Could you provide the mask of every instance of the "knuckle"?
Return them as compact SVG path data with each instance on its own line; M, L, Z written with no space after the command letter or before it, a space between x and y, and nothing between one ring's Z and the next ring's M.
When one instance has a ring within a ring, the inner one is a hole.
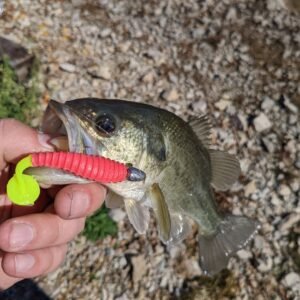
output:
M64 230L63 225L61 221L57 222L55 222L51 228L51 233L49 232L48 234L50 235L49 244L56 244L64 234Z
M44 269L41 273L41 275L44 274L48 273L53 267L55 260L55 255L56 255L55 251L51 250L53 251L50 250L48 255L47 260L45 263L45 265Z
M43 272L42 275L44 275L53 271L57 269L65 260L67 249L67 244L63 244L63 245L53 247L49 249L50 254L48 255L51 256L51 260L47 267Z

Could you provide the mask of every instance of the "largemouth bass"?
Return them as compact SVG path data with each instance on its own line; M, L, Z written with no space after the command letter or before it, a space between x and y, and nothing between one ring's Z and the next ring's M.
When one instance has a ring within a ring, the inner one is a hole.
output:
M195 221L199 227L200 264L205 274L214 274L226 267L229 259L237 251L247 245L259 227L258 222L242 216L224 215L217 208L212 187L221 190L226 190L236 181L240 173L240 166L235 157L225 152L210 149L209 137L211 126L207 117L201 117L188 123L172 113L149 105L127 101L88 98L69 101L64 104L51 100L45 114L41 130L49 134L59 136L58 147L69 151L100 155L129 164L145 172L147 178L141 182L127 182L108 184L109 194L106 200L106 205L111 208L124 206L130 221L134 228L141 234L146 233L149 222L150 210L152 210L157 221L160 238L167 245L178 243L190 233L191 221ZM87 182L86 180L61 171L44 168L36 168L29 171L43 185ZM62 136L65 136L66 146Z

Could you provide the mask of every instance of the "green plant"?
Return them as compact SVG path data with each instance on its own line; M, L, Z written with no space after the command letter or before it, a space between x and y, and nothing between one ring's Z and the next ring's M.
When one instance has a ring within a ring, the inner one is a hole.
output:
M102 207L104 208L99 209L95 214L88 218L85 227L83 234L85 235L88 240L94 241L105 238L106 236L111 235L116 235L118 230L117 225L109 216L108 214L108 210L106 207Z
M16 75L14 71L10 66L7 58L4 58L0 65L0 118L14 118L26 123L29 123L32 119L37 114L38 110L38 93L36 85L36 77L38 69L37 63L34 63L32 69L31 68L30 80L25 84L18 82Z

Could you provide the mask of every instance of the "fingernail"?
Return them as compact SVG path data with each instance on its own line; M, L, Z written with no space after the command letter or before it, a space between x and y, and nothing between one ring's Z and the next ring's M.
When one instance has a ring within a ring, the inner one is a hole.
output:
M35 263L35 257L29 254L16 254L15 257L15 269L17 274L20 273L24 273L28 271L32 268Z
M34 232L33 228L30 224L24 223L13 223L12 228L10 234L9 240L11 248L16 249L21 248L25 246L32 241L34 236Z
M84 216L87 212L90 206L90 198L88 194L84 192L80 191L75 191L70 194L70 198L71 200L69 217L74 218L80 217Z
M46 150L53 151L54 149L53 145L51 145L50 140L51 140L51 136L47 134L42 133L38 133L38 140L42 147Z

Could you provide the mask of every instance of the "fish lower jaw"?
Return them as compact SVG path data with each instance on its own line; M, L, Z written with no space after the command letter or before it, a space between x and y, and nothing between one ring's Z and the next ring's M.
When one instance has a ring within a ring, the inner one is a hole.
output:
M69 144L68 137L66 136L58 136L58 137L51 138L49 142L51 146L52 146L56 149L54 150L68 152L69 150Z
M132 199L137 201L141 201L144 199L145 195L145 188L144 188L142 183L138 182L130 182L124 181L126 182L114 183L106 184L105 186L112 191L117 194L121 196L125 199Z

